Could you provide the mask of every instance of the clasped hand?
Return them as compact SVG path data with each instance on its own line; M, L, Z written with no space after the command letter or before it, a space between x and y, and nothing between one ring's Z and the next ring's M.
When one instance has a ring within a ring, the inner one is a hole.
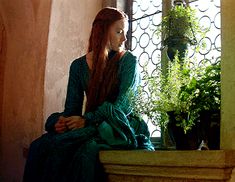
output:
M60 116L56 124L55 125L55 131L58 133L62 133L69 130L75 130L73 129L83 128L85 125L85 119L83 117L79 116L72 116L68 117Z

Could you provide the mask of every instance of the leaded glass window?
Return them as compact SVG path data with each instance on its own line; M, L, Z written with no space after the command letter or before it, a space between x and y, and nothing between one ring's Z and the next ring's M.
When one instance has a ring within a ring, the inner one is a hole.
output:
M168 3L172 0L132 0L131 25L131 50L138 58L142 77L147 74L159 74L159 71L162 65L162 59L163 55L161 38L155 35L155 31L160 24L163 14L162 12L167 12L167 10L162 7L171 8L167 6L162 5ZM219 60L221 56L221 30L220 7L220 0L185 0L186 4L196 9L198 18L201 25L209 30L204 38L198 42L202 43L203 41L206 47L198 52L195 51L195 47L191 46L189 49L188 55L189 57L196 56L198 62L195 64L200 64L206 61L209 63L213 63ZM157 127L155 123L148 122L148 118L144 118L148 124L152 137L161 137L161 133L160 128ZM142 86L145 87L148 83L142 81ZM147 70L143 69L147 67Z

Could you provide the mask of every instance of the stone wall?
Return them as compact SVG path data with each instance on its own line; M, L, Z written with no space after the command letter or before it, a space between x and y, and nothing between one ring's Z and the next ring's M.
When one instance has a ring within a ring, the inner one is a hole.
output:
M221 105L222 109L221 116L221 149L231 149L235 150L235 50L235 20L234 22L235 16L234 12L235 10L235 1L231 0L225 0L221 2L221 18L222 27L221 29L222 33L221 37L222 39L221 44L222 42L222 63L221 61L222 67L222 75L221 80L222 84L221 89L222 94Z

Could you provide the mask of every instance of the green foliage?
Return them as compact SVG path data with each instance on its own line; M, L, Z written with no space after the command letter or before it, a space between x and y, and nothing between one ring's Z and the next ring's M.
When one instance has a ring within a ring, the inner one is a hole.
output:
M177 49L174 61L168 63L168 69L166 74L156 75L147 75L142 79L148 85L145 87L139 87L137 96L129 97L134 108L134 112L142 116L147 116L150 121L156 125L163 127L166 127L169 121L169 113L173 113L176 119L176 125L184 129L185 133L190 130L198 119L201 112L220 110L220 61L216 64L212 64L206 65L206 63L199 66L192 66L197 60L190 59L179 55L179 49ZM203 49L205 45L203 41L197 42L203 38L208 30L199 25L199 21L196 15L196 11L190 7L178 6L174 6L163 19L159 28L156 32L159 35L164 37L163 44L169 48L171 43L171 47L182 44L188 44L195 45L195 50Z
M163 44L166 45L171 44L172 40L177 40L181 39L182 42L188 43L192 45L196 45L197 43L197 39L204 37L207 30L201 26L200 27L199 20L196 15L196 10L190 7L189 6L185 7L181 5L178 5L171 8L168 13L163 19L160 26L156 31L157 35L161 36L162 33L164 38Z
M188 59L183 61L183 63L178 60L176 55L175 61L169 63L169 68L166 75L154 76L147 75L143 80L148 82L147 88L139 87L138 96L131 99L134 107L134 112L143 115L145 115L155 124L165 127L169 120L168 113L173 111L176 118L177 125L184 129L185 133L190 130L197 120L200 114L200 112L210 110L220 110L220 62L207 66L203 65L197 67L193 67L189 64L193 61Z

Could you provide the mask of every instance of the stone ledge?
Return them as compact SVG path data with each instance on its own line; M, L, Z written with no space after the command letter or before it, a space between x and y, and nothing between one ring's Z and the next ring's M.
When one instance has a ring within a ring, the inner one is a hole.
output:
M137 182L148 181L150 182L155 181L223 181L235 181L234 177L235 159L235 151L233 150L223 151L225 150L216 150L212 151L156 151L152 152L148 151L100 151L100 159L108 176L109 181L113 182L120 181L133 181Z

